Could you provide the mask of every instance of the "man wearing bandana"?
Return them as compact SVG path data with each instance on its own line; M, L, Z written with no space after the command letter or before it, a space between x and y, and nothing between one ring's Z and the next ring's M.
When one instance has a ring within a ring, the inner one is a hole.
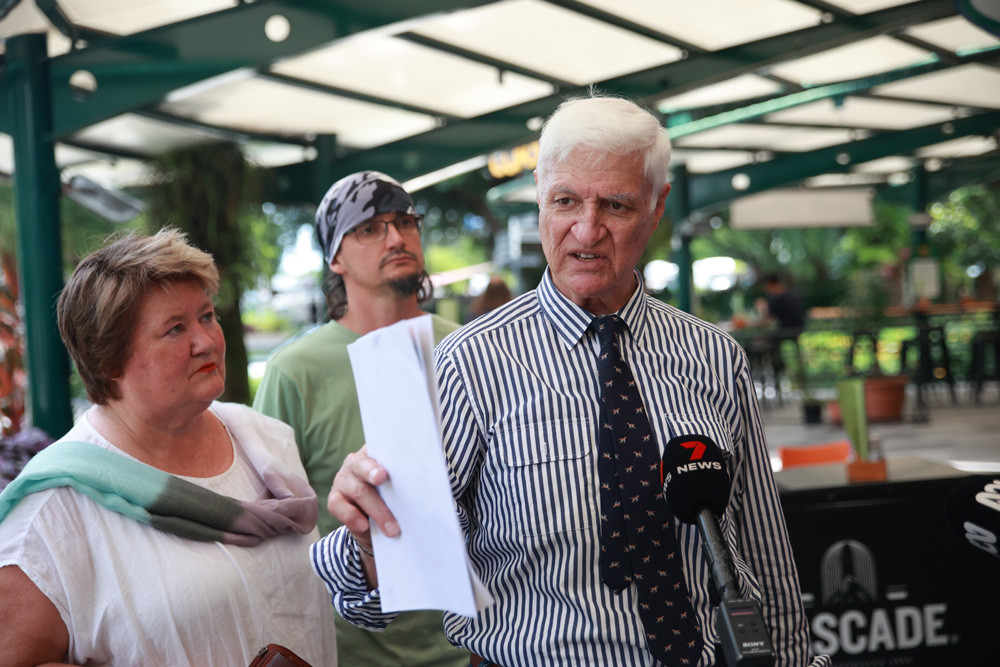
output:
M422 217L416 211L411 196L391 177L372 170L349 175L332 185L316 211L315 221L317 233L330 273L324 284L330 321L273 352L254 400L254 409L292 425L310 483L319 498L319 530L325 535L340 525L325 506L334 477L345 457L365 443L356 389L346 346L375 329L425 314L420 304L429 297L431 288L425 268L420 235ZM441 612L410 612L402 615L388 631L375 633L356 628L337 616L339 664L381 666L419 665L447 667L468 666L468 654L450 645L443 635ZM433 326L436 342L459 326L433 315Z

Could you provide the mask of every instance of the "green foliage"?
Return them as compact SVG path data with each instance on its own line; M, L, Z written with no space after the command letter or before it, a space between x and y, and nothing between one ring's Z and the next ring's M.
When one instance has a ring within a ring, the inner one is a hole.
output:
M475 240L466 236L458 238L455 242L448 244L427 244L424 250L426 268L429 273L434 273L456 269L489 261L486 248Z
M997 287L993 282L993 270L1000 266L1000 194L996 183L966 186L953 191L946 200L934 204L929 208L933 221L928 231L930 240L940 251L945 261L944 268L952 283L960 285L967 281L967 269L972 269L971 275L975 276L973 290L979 298L990 300L997 299Z
M433 243L450 243L459 237L476 236L485 247L487 252L491 251L495 234L506 228L506 220L500 217L487 203L487 193L494 184L480 172L471 172L447 180L414 194L415 205L425 213L426 238ZM467 224L470 215L478 224L472 227Z
M933 222L929 230L932 240L946 250L956 253L957 259L967 265L982 264L989 266L1000 264L1000 194L995 187L978 184L957 189L943 202L933 204L930 209Z
M909 248L912 232L908 219L912 209L875 198L874 203L874 220L872 226L852 228L844 234L841 247L846 254L850 266L856 269L864 269L900 263L904 249Z
M238 146L226 143L216 143L180 150L162 156L153 163L156 180L149 219L152 232L164 225L171 225L187 233L194 245L212 254L219 269L221 281L217 310L227 345L226 358L227 372L225 400L250 403L250 392L246 369L248 358L243 337L244 332L240 303L243 292L255 285L261 275L272 275L277 269L280 253L276 246L281 229L266 218L260 207L261 173L246 162Z
M257 308L257 309L243 313L243 320L246 327L255 331L262 332L272 332L291 331L293 327L292 323L285 317L277 313L272 308Z

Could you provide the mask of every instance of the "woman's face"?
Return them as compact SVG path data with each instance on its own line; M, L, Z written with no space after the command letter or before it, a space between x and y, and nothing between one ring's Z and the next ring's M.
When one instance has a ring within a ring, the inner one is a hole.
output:
M123 402L131 403L138 412L173 412L178 416L203 411L223 392L225 385L225 343L211 299L196 280L185 280L151 288L143 298L131 342L132 352L118 380Z

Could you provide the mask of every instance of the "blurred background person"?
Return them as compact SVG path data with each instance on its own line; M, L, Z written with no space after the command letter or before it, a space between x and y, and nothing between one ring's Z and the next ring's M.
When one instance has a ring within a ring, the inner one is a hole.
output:
M788 288L786 280L777 273L767 273L762 276L762 283L766 296L757 299L755 303L759 316L754 326L768 327L768 331L754 342L754 357L770 364L776 378L780 376L785 367L781 346L784 341L792 341L795 346L794 354L798 357L799 383L803 382L804 378L798 341L806 322L806 313L799 295Z
M500 276L491 276L491 277L484 291L474 299L470 305L469 311L472 318L478 317L510 301L513 297L510 289L505 280Z
M58 299L59 330L93 404L64 437L38 454L0 496L0 642L5 666L63 662L92 665L247 665L268 642L285 645L313 665L336 665L335 637L326 594L309 569L308 547L316 538L316 500L297 457L291 428L241 405L215 402L225 387L225 344L212 301L220 281L212 256L187 244L183 233L165 229L154 236L124 235L83 259Z
M420 233L422 217L416 212L411 196L392 178L380 172L364 171L347 176L331 186L317 210L315 220L318 239L331 272L324 283L330 321L275 351L269 359L253 404L257 410L292 426L309 480L320 499L325 499L346 456L365 442L356 387L347 348L362 335L397 322L426 314L420 306L430 295L430 281L425 269ZM462 667L468 664L468 654L453 647L443 635L441 612L421 611L404 613L388 631L376 633L356 628L337 616L338 652L342 665L386 666L414 665ZM323 502L319 510L319 529L325 535L341 525L329 512ZM432 321L436 342L459 326L435 315Z

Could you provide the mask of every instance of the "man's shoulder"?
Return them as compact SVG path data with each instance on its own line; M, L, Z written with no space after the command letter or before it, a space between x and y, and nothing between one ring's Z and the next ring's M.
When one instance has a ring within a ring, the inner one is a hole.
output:
M648 325L656 329L681 330L696 332L703 336L722 339L735 345L735 340L727 333L719 327L692 314L658 300L652 297L647 297L648 309Z
M342 355L346 357L346 346L352 341L352 337L347 330L333 322L329 322L301 332L283 343L273 350L267 360L267 364L283 368L294 368L304 364L312 365L316 364L318 358L336 357Z
M462 325L442 317L433 313L431 315L435 342L439 342L450 333L459 329Z
M452 332L439 344L438 349L443 352L454 350L470 342L486 337L497 337L508 329L516 327L524 327L535 318L541 311L534 291L525 293L464 325Z

